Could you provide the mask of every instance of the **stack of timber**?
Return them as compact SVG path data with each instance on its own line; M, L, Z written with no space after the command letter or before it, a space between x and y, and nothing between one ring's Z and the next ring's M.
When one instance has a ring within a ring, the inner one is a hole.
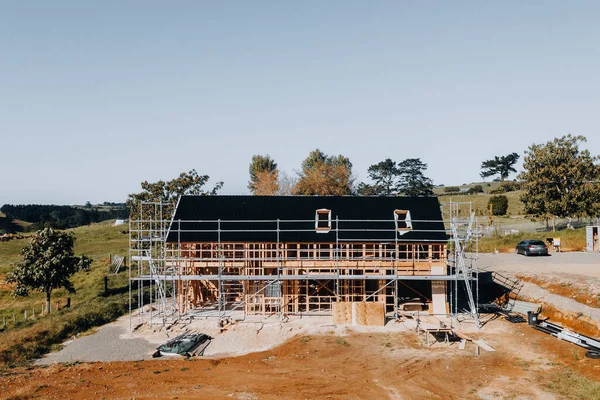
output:
M373 326L385 326L385 304L378 302L335 302L333 305L333 323L337 325L348 325Z

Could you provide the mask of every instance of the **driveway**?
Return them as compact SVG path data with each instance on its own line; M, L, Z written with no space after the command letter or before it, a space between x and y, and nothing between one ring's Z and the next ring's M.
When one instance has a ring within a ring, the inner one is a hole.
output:
M489 253L480 253L478 264L480 270L507 272L512 274L519 273L528 275L541 274L564 275L577 275L581 277L585 277L600 278L600 253L569 252L567 253L553 253L549 256L538 256L528 257L511 253L503 253L499 254Z

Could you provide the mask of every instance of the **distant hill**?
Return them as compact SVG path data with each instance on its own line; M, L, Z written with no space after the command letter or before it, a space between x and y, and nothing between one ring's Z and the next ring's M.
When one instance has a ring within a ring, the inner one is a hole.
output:
M20 226L23 230L32 229L40 229L46 227L50 227L60 229L64 229L87 225L111 219L126 219L129 215L129 210L125 205L77 206L51 205L30 204L26 205L18 205L5 204L0 209L0 211L5 215L4 226L9 233L19 229L13 225Z
M459 185L437 186L433 191L439 198L441 204L447 203L451 200L457 202L472 202L473 209L478 216L486 216L489 214L488 207L488 202L491 196L501 194L506 195L509 201L508 215L524 215L523 204L518 200L521 194L520 190L498 193L492 193L500 190L502 185L515 185L511 180L505 182L474 182L467 184ZM467 190L479 185L482 187L484 192L475 194L468 194ZM451 187L459 188L459 192L448 193L446 190Z
M0 234L11 233L15 233L27 231L32 224L24 221L12 219L8 217L3 213L0 212Z

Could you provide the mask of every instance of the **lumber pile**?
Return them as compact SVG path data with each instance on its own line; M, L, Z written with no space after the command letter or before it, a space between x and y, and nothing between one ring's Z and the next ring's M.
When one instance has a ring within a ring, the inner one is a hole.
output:
M385 304L377 302L335 302L333 305L333 323L337 325L349 325L374 326L385 326Z

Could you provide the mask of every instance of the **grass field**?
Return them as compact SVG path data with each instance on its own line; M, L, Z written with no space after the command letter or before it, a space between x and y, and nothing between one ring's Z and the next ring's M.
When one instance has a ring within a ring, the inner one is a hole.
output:
M546 238L553 237L561 238L561 248L566 251L584 251L586 243L586 236L585 227L572 230L565 229L554 232L521 232L509 235L502 235L502 234L487 236L479 239L479 252L493 252L496 250L503 252L514 251L517 243L525 239L538 239L546 242Z
M7 285L0 284L0 365L14 365L36 357L52 348L52 346L76 334L110 321L123 314L128 308L128 283L126 268L119 275L113 275L108 266L109 254L127 255L128 235L121 233L123 226L115 227L105 223L72 229L76 236L75 252L78 256L83 254L94 259L90 272L78 272L71 279L76 289L76 294L69 294L63 289L55 290L52 295L53 307L58 300L64 307L67 297L71 297L71 306L43 317L38 317L44 298L43 294L35 292L28 297L15 298ZM4 277L20 259L20 249L29 242L25 239L0 242L0 282L4 283ZM104 295L104 276L108 276L110 290L107 296ZM35 308L37 319L29 318ZM28 312L28 320L24 322L24 311ZM8 326L2 327L4 318ZM16 316L17 324L12 321Z
M440 204L448 203L451 200L455 202L472 202L474 210L477 216L485 216L489 215L488 206L489 199L494 195L489 193L489 192L498 188L501 186L502 182L473 182L473 183L457 186L460 189L468 189L480 184L484 188L484 193L472 195L465 194L451 195L444 193L444 187L440 187L434 188L434 192L439 198ZM521 215L524 213L523 206L519 199L521 191L515 191L504 193L507 197L509 202L507 215Z

